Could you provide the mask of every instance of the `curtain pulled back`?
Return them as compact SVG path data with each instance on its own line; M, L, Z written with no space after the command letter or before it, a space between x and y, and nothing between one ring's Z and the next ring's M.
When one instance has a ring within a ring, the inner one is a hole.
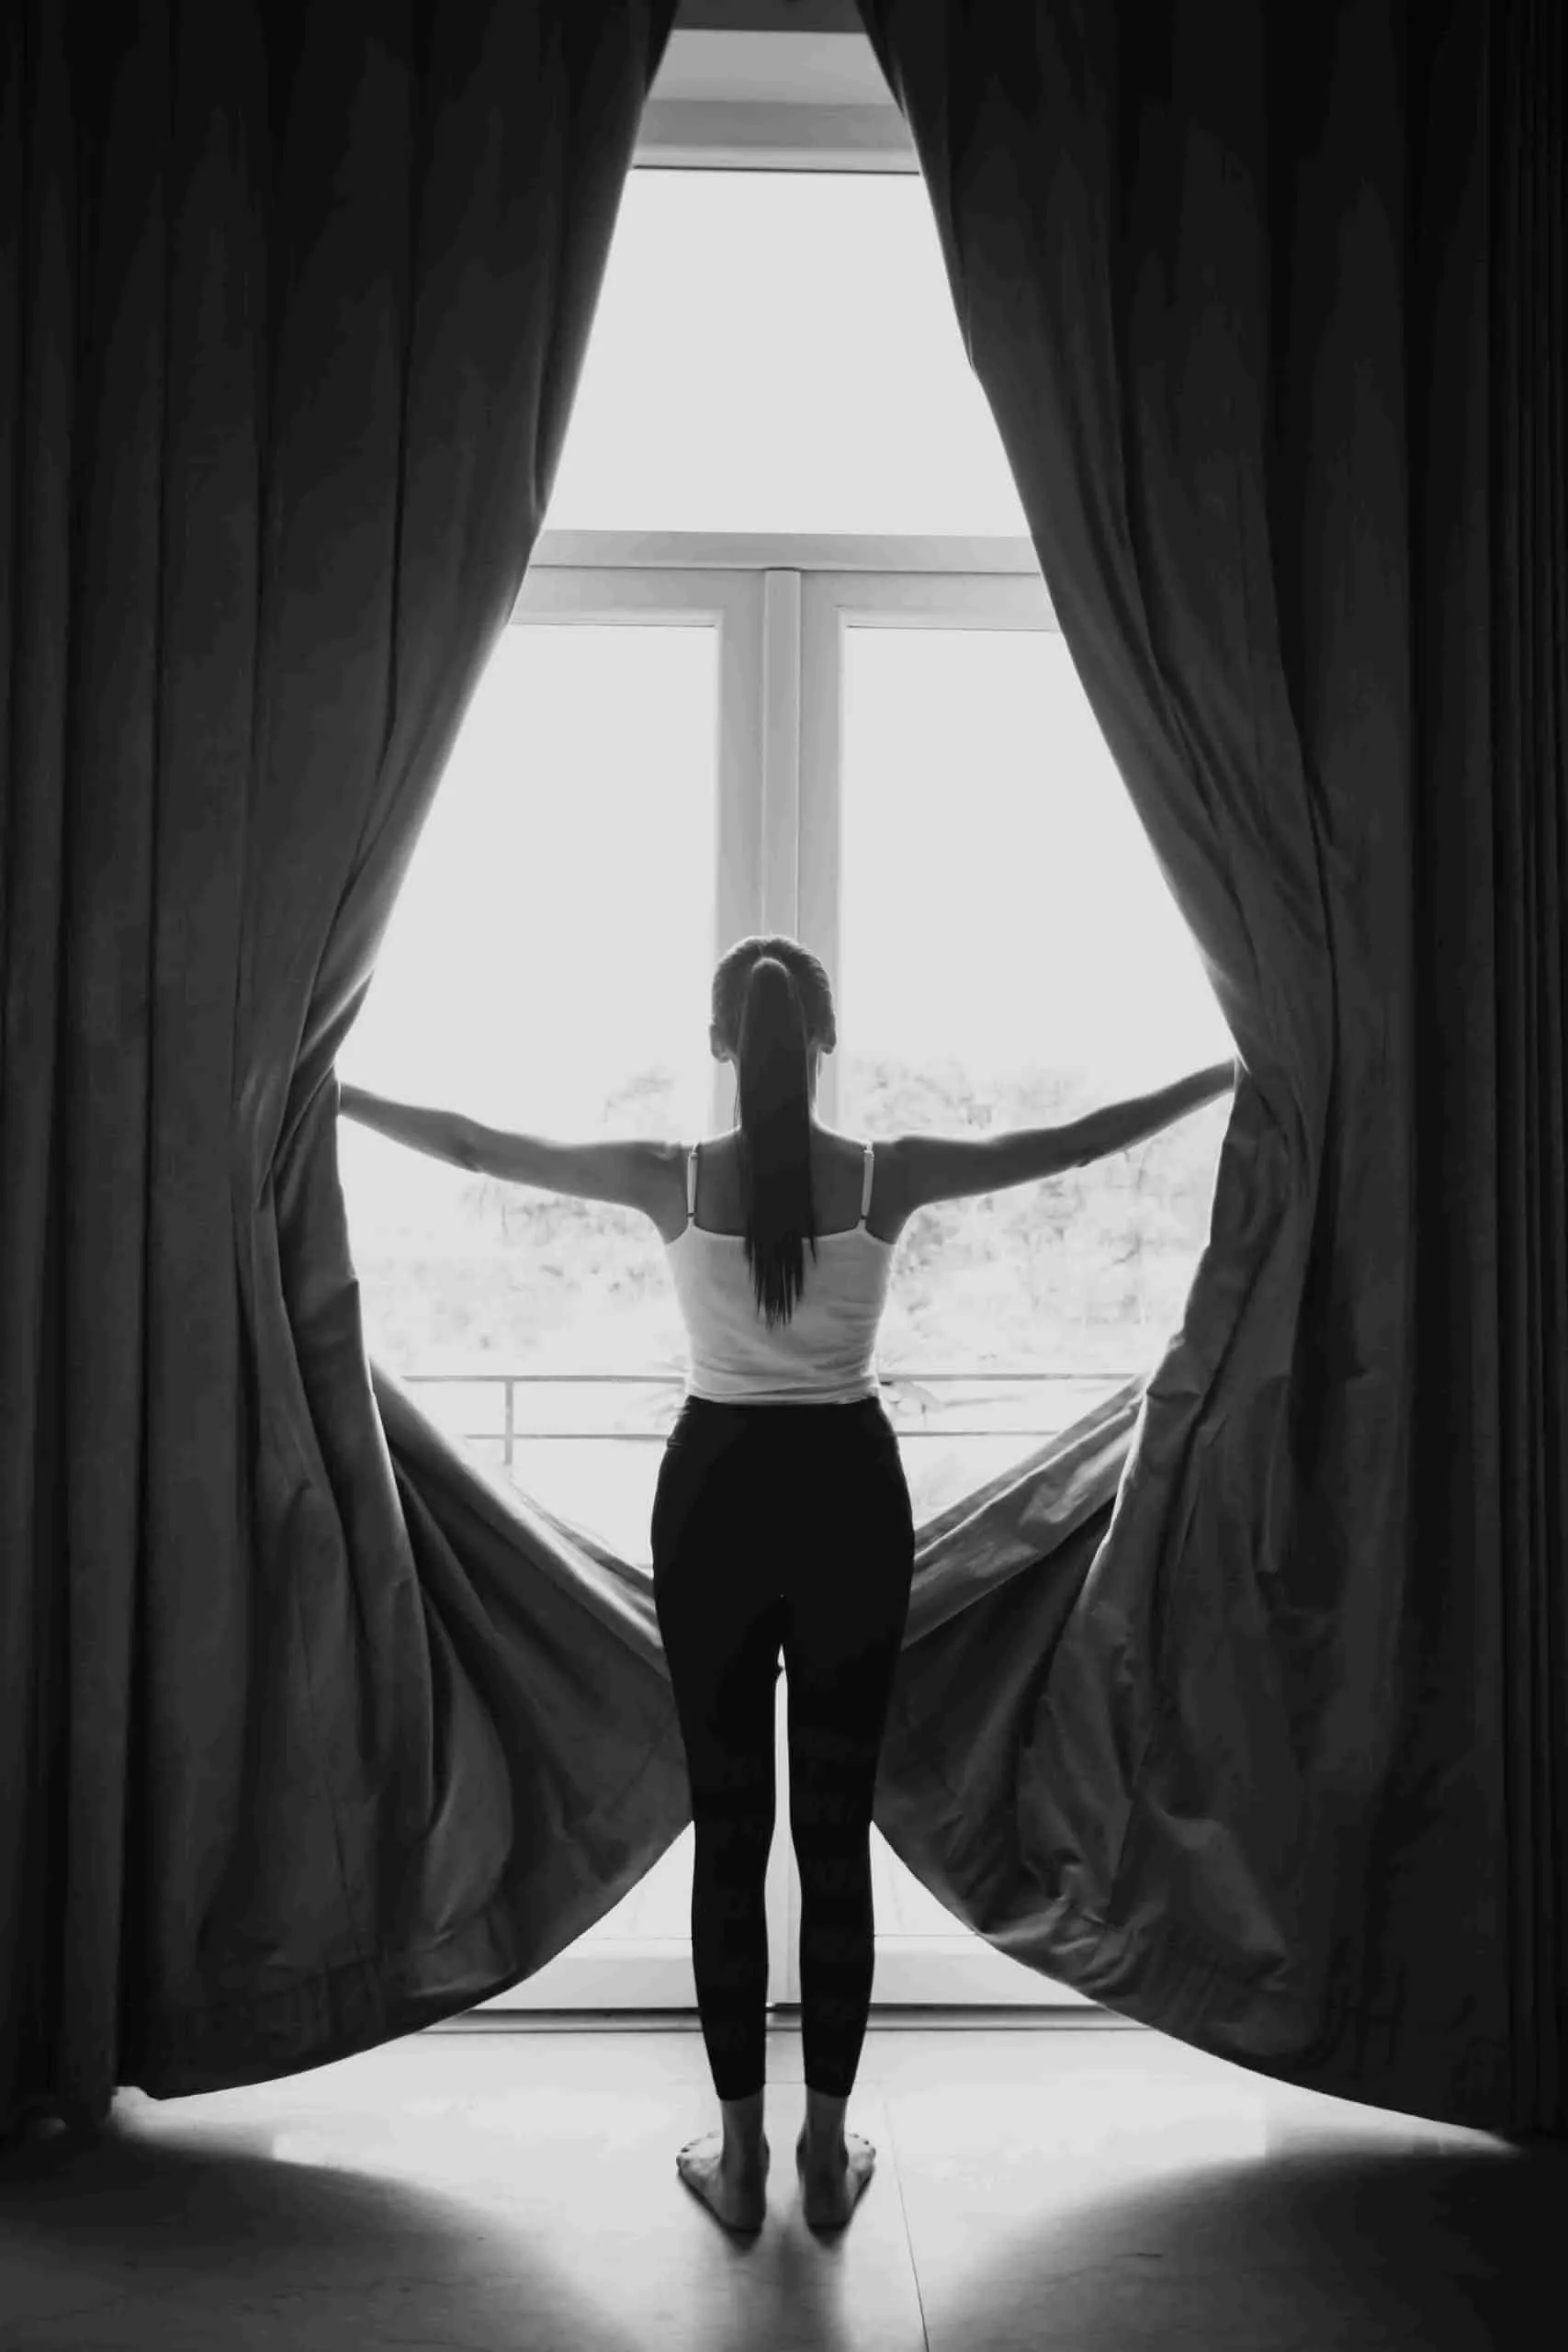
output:
M640 1657L617 1679L581 1635L584 1605L535 1576L493 1623L396 1470L376 1413L337 1179L334 1063L463 713L515 600L549 492L648 89L676 0L243 1L118 12L33 0L0 17L5 694L4 1145L0 1176L0 2109L47 2098L97 2116L118 2080L160 2094L276 2075L401 2033L515 1977L585 1927L680 1828L682 1764L666 1686ZM553 1540L521 1521L519 1572Z
M995 413L1067 647L1145 831L1199 945L1244 1064L1186 1323L1153 1377L1116 1502L1060 1634L1043 1639L1021 1585L903 1678L878 1821L908 1866L1017 1957L1201 2048L1310 2087L1471 2123L1562 2130L1568 1812L1564 1091L1564 36L1560 10L1341 1L1309 10L994 0L860 0L865 26L915 139L970 360Z
M333 1065L466 706L512 605L547 500L641 108L675 1L462 0L436 8L143 10L130 33L35 0L0 29L0 467L5 770L0 1200L0 2120L37 2103L102 2113L118 2081L165 2097L294 2072L434 2021L528 1976L614 1906L686 1826L686 1779L647 1578L590 1534L484 1477L366 1356L336 1164ZM1504 1765L1562 1768L1548 1690L1506 1679L1562 1614L1545 1471L1561 1422L1560 1151L1520 1235L1502 1239L1529 1148L1562 1133L1544 979L1562 917L1531 865L1561 734L1539 733L1562 547L1528 521L1561 468L1560 424L1490 413L1561 352L1561 304L1522 179L1493 214L1480 12L1457 11L1416 72L1381 9L1341 7L1297 33L1323 69L1294 120L1282 42L1254 4L1200 58L1179 11L864 0L867 27L916 136L971 355L999 423L1069 648L1247 1060L1187 1322L1154 1377L923 1528L876 1819L917 1875L1000 1947L1135 2018L1283 2078L1473 2122L1542 2120L1552 1814L1522 1815ZM1537 344L1488 351L1490 272L1542 304ZM1494 720L1486 650L1516 628L1513 733ZM1441 120L1452 148L1427 185L1420 123Z

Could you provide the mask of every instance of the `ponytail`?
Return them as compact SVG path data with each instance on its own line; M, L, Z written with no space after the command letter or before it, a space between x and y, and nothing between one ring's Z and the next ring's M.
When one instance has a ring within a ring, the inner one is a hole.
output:
M787 965L777 956L763 954L751 964L744 983L738 1035L739 1130L739 1159L745 1208L745 1255L758 1303L769 1328L790 1318L804 1284L803 1238L810 1238L814 1261L817 1255L811 1175L807 1023L800 994Z

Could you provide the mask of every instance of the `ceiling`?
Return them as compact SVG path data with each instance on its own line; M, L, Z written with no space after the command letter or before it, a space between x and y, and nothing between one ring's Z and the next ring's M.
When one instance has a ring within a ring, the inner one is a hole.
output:
M863 26L855 0L680 0L674 22L676 29L757 32L779 31L858 33L863 36Z
M825 105L892 106L891 95L866 36L807 32L745 32L678 28L672 32L649 96L652 100L747 102Z
M638 163L695 166L913 172L919 168L914 146L852 0L686 0L678 14L649 96L637 149Z

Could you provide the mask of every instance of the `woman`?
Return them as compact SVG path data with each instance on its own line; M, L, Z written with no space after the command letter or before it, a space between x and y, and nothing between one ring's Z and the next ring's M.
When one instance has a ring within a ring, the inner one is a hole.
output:
M824 967L793 938L746 937L720 961L713 980L710 1046L738 1069L738 1127L685 1151L659 1142L560 1145L342 1089L344 1114L468 1170L643 1209L660 1228L691 1342L688 1389L661 1463L651 1521L654 1599L689 1770L694 1827L692 1937L698 2008L723 2126L680 2151L680 2176L731 2230L761 2225L769 2156L763 2118L767 1951L762 1882L774 1826L773 1690L782 1646L787 1675L791 1826L801 1883L800 1977L807 2117L795 2151L807 2220L815 2227L842 2226L872 2172L874 2147L843 2124L867 2024L874 1961L869 1832L879 1752L909 1602L914 1551L912 1507L894 1430L881 1401L873 1355L897 1239L909 1216L930 1204L1032 1182L1136 1143L1232 1086L1229 1062L1067 1125L967 1139L914 1136L863 1146L819 1125L813 1113L819 1058L836 1046L834 1009Z

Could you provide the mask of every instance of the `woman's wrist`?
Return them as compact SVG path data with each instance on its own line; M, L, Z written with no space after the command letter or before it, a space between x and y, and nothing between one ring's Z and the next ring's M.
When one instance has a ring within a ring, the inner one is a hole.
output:
M1176 1080L1168 1091L1167 1098L1173 1107L1171 1116L1183 1117L1218 1099L1221 1094L1231 1090L1235 1082L1235 1072L1231 1064L1214 1064Z

